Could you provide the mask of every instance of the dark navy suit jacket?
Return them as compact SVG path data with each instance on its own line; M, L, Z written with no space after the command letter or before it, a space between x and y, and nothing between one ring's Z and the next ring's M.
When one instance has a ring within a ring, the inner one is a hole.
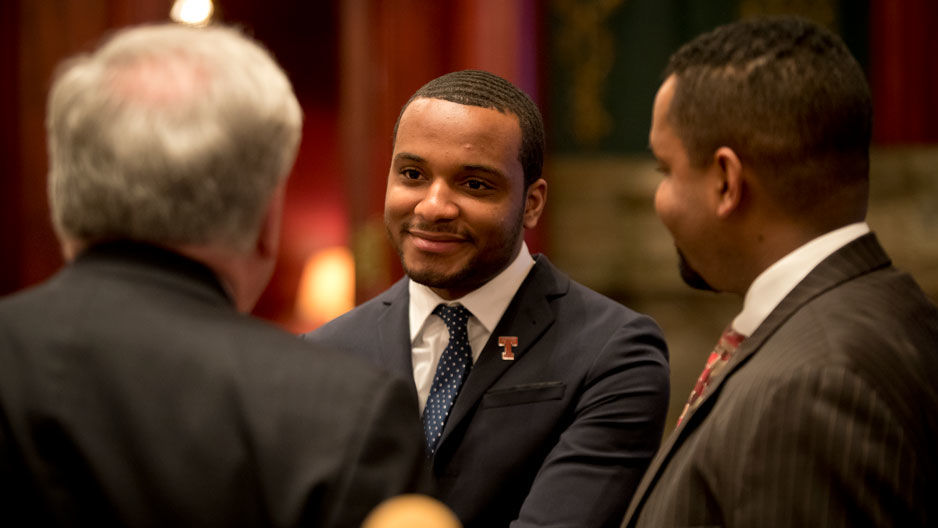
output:
M669 375L666 346L655 322L569 279L543 256L537 256L536 263L507 308L472 369L455 402L432 462L440 498L454 510L466 527L589 527L616 526L621 519L627 502L659 444L669 399ZM309 340L362 357L413 383L409 322L409 296L406 277L386 291L343 316L305 336ZM518 337L514 360L503 360L498 337Z

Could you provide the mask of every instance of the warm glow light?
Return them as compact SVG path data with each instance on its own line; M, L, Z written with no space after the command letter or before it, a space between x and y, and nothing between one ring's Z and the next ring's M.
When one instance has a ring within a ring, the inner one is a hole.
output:
M203 26L208 24L214 11L213 0L176 0L171 8L170 15L171 19L177 22L194 26Z
M321 250L312 255L306 262L300 281L296 307L298 318L311 324L320 325L346 312L354 307L354 261L351 251L345 247L335 247Z

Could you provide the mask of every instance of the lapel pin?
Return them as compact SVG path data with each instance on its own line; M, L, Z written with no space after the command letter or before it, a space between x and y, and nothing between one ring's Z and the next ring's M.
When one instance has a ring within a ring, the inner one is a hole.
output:
M513 347L518 347L518 337L514 336L500 336L498 339L499 346L503 348L501 355L502 359L513 361L515 358Z

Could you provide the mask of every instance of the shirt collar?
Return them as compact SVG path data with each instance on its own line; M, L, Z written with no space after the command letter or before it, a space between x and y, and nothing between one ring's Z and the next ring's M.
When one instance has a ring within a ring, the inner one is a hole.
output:
M848 243L870 232L869 226L864 222L859 222L833 230L810 241L780 259L763 271L751 284L744 298L743 310L734 320L732 324L734 330L746 336L751 335L786 296L822 261Z
M526 245L523 241L520 251L512 263L493 278L475 290L458 299L450 301L444 300L429 287L409 279L409 293L410 297L409 314L411 343L416 338L427 318L439 303L462 304L485 328L488 332L492 332L495 326L501 318L518 289L535 263Z

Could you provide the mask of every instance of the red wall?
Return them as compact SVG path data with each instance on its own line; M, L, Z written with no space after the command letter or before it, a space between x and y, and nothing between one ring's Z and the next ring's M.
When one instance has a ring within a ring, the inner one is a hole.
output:
M415 89L436 75L462 68L486 68L515 82L543 104L545 60L541 22L546 3L535 0L455 0L444 2L417 0L337 0L312 2L300 0L219 0L217 4L221 20L241 25L269 47L291 77L306 114L303 144L289 185L280 264L255 313L296 331L305 330L292 316L299 276L305 259L317 250L336 245L354 245L360 253L370 255L357 278L357 301L368 299L400 276L400 269L382 234L381 216L392 128L401 106ZM0 296L49 277L62 263L49 222L45 194L46 157L43 124L46 92L54 66L65 57L94 45L108 30L130 24L167 19L169 2L165 0L84 0L80 2L41 2L30 0L0 1L0 149ZM874 134L877 144L937 142L938 138L938 42L928 37L938 19L938 4L929 0L905 0L901 9L892 0L870 0L871 76L876 112ZM543 250L547 243L539 230L528 237L533 251Z

